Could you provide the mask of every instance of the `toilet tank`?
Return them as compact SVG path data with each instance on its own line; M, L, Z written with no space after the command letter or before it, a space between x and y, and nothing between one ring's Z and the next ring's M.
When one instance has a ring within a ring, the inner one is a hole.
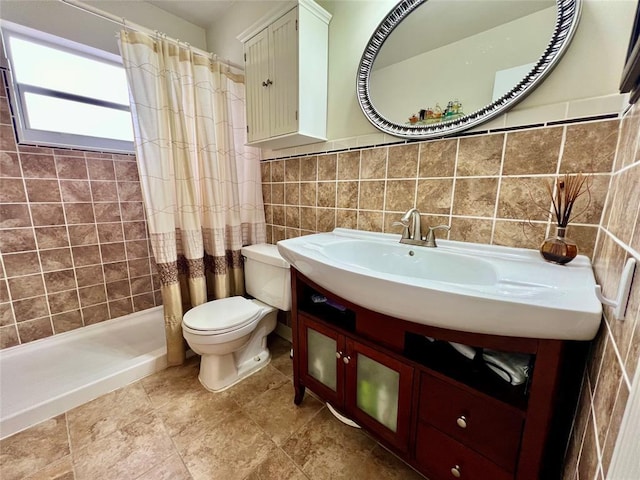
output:
M291 307L291 292L290 265L280 255L275 245L267 244L257 244L241 248L242 254L245 258L244 268L245 282L245 288L247 293L260 301L284 311L289 311Z

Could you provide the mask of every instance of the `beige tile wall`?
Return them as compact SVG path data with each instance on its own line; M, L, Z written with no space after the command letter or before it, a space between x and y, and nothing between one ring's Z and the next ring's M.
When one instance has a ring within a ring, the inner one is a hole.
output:
M606 479L620 425L640 356L640 267L636 271L624 322L614 320L611 307L605 307L603 324L593 344L592 352L584 382L577 418L569 449L564 478L568 480ZM637 105L623 117L612 178L594 257L594 266L597 281L602 284L605 296L615 298L621 272L627 259L632 255L640 264L640 107Z
M636 105L622 120L603 120L454 138L395 146L357 149L343 152L296 157L262 162L262 175L269 240L274 243L281 239L342 227L400 233L391 225L410 207L417 206L423 214L423 224L451 224L450 239L535 248L553 229L546 216L544 183L558 174L578 171L593 173L590 206L569 228L568 235L576 240L581 252L592 258L597 279L607 296L614 297L624 261L631 254L640 262L640 152L639 148L640 110ZM564 480L605 479L640 352L640 276L636 273L626 320L621 322L610 320L610 308L605 308L605 320L592 348L566 461Z
M553 232L548 214L550 203L544 185L560 173L587 172L592 174L590 205L585 209L586 197L575 209L584 211L569 228L568 235L576 240L582 253L592 256L608 186L617 144L619 120L604 120L591 122L454 138L442 140L369 148L267 161L262 163L262 176L269 241L274 243L279 240L340 227L399 233L399 228L392 225L408 209L415 206L422 212L423 225L451 224L451 232L443 234L449 239L523 247L537 248L544 238Z
M6 348L155 306L160 303L159 286L150 251L135 156L16 145L7 98L3 87L0 103L0 348Z

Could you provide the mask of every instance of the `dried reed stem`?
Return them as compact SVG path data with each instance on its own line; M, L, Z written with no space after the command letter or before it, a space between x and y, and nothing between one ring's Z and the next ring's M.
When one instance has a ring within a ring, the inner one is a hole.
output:
M560 227L566 227L572 218L572 213L575 203L579 197L587 193L590 195L590 176L579 173L576 175L571 175L567 174L553 182L549 182L546 186L552 201L553 214L555 215L557 225ZM586 209L580 212L581 215ZM554 184L555 182L555 192L554 189Z

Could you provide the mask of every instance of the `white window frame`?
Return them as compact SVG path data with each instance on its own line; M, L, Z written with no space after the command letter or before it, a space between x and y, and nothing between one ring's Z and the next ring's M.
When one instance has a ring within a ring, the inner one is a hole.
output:
M15 118L14 122L18 139L18 143L23 144L105 151L105 152L134 153L134 143L130 141L35 129L30 128L28 114L25 108L24 93L32 93L44 95L53 98L75 101L85 104L105 107L117 110L130 112L130 106L88 97L35 86L18 83L12 73L13 69L13 60L9 38L14 37L100 62L122 67L122 61L119 56L85 45L9 22L0 19L0 27L5 53L10 66L8 73L8 79L10 94L10 100Z

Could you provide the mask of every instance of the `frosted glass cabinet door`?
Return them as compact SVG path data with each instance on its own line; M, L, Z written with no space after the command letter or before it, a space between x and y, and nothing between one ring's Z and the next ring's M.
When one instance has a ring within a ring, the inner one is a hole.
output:
M398 418L398 411L400 384L400 373L358 352L357 359L357 370L356 403L357 407L394 432L397 432Z
M337 378L336 355L338 348L336 340L325 335L313 329L307 327L307 364L308 374L335 392L337 389Z

